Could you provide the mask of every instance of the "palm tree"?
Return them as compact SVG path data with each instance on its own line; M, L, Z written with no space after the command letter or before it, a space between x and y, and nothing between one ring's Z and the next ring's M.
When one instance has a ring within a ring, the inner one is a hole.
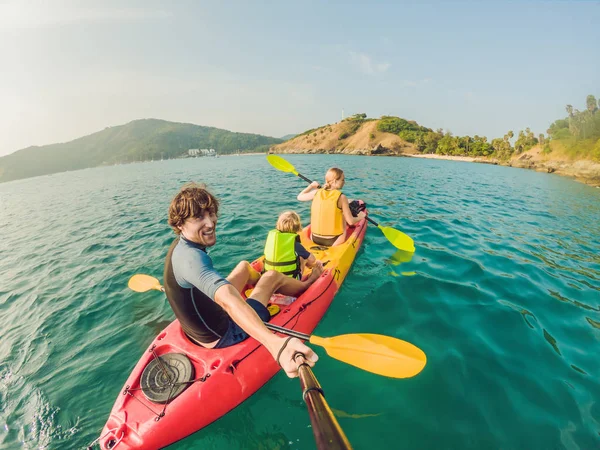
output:
M566 106L566 110L568 113L569 117L573 117L573 106L569 104L567 105Z
M596 110L596 98L592 95L588 95L586 99L586 102L587 108L590 113L594 113Z

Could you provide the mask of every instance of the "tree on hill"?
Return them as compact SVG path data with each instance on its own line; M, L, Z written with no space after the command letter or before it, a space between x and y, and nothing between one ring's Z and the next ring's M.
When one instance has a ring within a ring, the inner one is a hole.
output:
M0 158L0 182L66 171L106 165L156 159L166 159L186 156L189 149L215 148L219 154L237 153L239 151L266 151L267 147L283 140L249 133L236 133L211 127L204 127L192 124L177 123L154 119L143 119L119 126L109 127L96 133L65 143L48 145L41 147L31 147Z
M568 117L554 121L547 130L548 136L551 140L556 142L570 154L578 158L588 157L593 159L600 160L600 152L596 152L596 147L600 146L600 110L596 105L597 101L595 95L588 95L586 98L586 107L582 112L570 105L566 105ZM552 151L547 138L545 145L545 151Z
M446 135L441 138L438 142L436 153L443 155L456 155L460 153L459 139L451 135L451 133L447 133Z
M569 117L572 117L573 115L573 106L569 104L567 105L566 106L566 110L568 114Z
M398 134L403 131L420 133L424 133L432 131L431 129L420 126L416 122L412 121L408 121L404 119L398 117L390 116L382 116L377 125L377 130L383 132Z
M525 131L520 131L519 136L517 140L514 145L514 149L517 154L519 154L529 150L530 149L539 142L537 138L535 138L534 133L530 130L531 129L527 127Z
M595 113L598 108L597 108L596 104L596 100L594 96L592 95L588 95L586 99L587 110L591 113Z

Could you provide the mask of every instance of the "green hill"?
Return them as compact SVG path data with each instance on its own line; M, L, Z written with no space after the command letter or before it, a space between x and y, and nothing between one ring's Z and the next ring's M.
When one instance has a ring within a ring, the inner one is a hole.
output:
M280 139L284 141L290 140L291 139L297 136L297 134L288 134L286 135L281 137Z
M230 132L226 130L183 123L177 123L154 119L135 120L125 125L110 127L95 133L66 143L29 147L0 158L0 182L98 166L137 161L148 161L154 159L166 159L186 156L189 148L214 148L219 155L241 152L261 151L266 152L270 146L283 141L279 139L255 134Z

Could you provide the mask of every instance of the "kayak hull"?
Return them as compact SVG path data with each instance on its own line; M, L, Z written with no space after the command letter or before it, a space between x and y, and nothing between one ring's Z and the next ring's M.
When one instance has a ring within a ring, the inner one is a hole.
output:
M207 349L192 343L182 331L179 323L176 319L154 339L131 373L115 403L98 441L102 449L154 449L165 447L198 431L232 410L257 391L280 370L270 353L253 338L249 338L241 343L224 349ZM319 247L309 239L309 226L300 233L303 245L325 264L325 271L304 293L288 306L280 306L280 311L270 319L271 323L308 334L312 332L324 315L346 276L362 243L366 230L366 221L362 220L354 227L349 227L349 237L344 244L334 247ZM166 404L153 403L146 398L140 389L140 377L147 365L156 357L168 353L181 353L186 355L192 363L195 373L194 380L184 392ZM262 270L262 257L251 264L258 270Z

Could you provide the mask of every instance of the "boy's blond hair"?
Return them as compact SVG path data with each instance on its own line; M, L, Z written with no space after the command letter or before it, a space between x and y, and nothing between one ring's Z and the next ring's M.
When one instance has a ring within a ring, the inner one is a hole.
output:
M296 233L302 230L301 220L298 214L294 211L286 211L281 213L279 217L276 225L276 229L281 232L288 233Z

